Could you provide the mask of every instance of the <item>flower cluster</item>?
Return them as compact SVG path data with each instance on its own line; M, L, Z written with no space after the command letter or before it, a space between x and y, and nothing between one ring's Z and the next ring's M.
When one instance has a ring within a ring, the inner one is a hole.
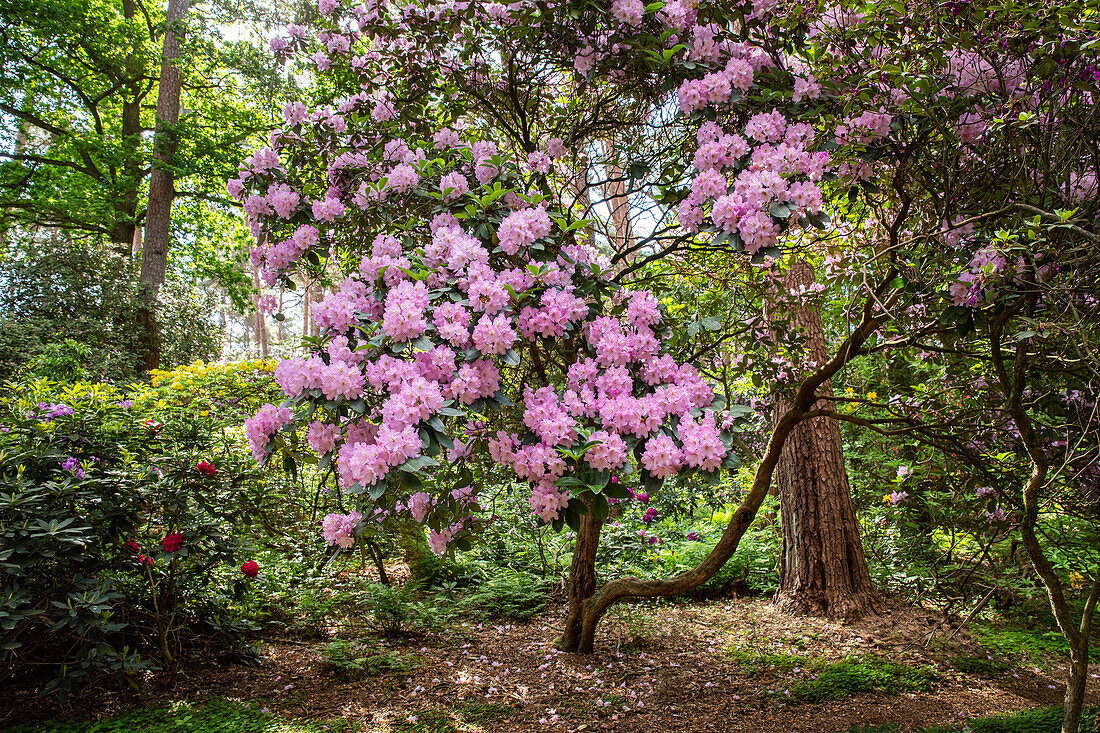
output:
M322 532L325 540L329 546L338 546L346 549L354 546L355 542L354 534L363 516L355 510L347 514L327 514L322 521Z

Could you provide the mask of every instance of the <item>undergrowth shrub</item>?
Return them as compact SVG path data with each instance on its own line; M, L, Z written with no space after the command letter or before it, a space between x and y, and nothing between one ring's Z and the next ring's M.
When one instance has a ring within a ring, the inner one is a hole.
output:
M403 654L395 650L382 650L368 644L345 640L337 640L322 647L320 655L327 668L342 678L353 679L390 672L404 674L410 673L420 665L422 660L414 654Z
M491 575L459 602L458 607L463 611L482 616L528 620L546 607L550 583L530 573L512 570L505 568Z
M103 383L62 385L40 380L6 387L0 398L0 598L0 674L43 680L41 690L66 693L99 672L126 675L148 669L176 670L186 638L218 643L238 659L250 656L241 635L251 627L230 609L243 596L250 581L238 569L251 555L240 531L250 503L241 497L261 482L233 427L237 422L236 405L176 394L171 388L135 385L127 391Z

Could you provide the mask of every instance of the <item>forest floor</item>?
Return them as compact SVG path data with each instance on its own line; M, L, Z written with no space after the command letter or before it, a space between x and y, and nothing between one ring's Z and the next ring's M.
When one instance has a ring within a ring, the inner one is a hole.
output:
M610 731L655 733L664 731L845 732L853 725L893 723L905 731L932 724L962 723L970 717L1061 703L1065 676L1058 658L1015 660L991 653L965 628L951 639L952 629L939 628L930 645L926 640L941 618L891 601L883 614L851 624L781 614L765 599L623 604L612 609L601 626L595 655L580 656L558 653L552 643L565 611L554 606L528 622L458 622L435 632L396 638L363 637L362 655L389 671L337 670L320 653L331 639L357 639L350 629L329 629L321 639L274 638L262 643L262 664L255 666L228 665L213 658L190 662L170 691L151 678L140 695L104 688L71 700L65 708L26 689L0 690L0 726L55 717L101 719L133 708L171 700L197 704L212 700L232 700L286 720L342 721L345 730L397 733L428 733L520 731ZM1100 704L1100 681L1093 674L1087 703Z

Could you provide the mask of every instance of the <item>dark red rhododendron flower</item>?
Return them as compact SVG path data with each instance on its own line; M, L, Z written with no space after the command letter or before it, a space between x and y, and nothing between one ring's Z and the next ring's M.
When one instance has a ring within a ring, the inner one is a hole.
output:
M241 565L241 571L244 575L250 578L256 578L259 571L259 567L257 562L253 560L250 560Z
M216 467L211 463L204 461L200 461L195 466L195 470L200 473L207 475L214 475L217 471Z
M135 541L131 540L124 543L123 547L127 550L135 554L141 551L140 545Z
M165 552L173 553L182 547L182 541L183 537L182 533L168 533L162 541L162 547Z

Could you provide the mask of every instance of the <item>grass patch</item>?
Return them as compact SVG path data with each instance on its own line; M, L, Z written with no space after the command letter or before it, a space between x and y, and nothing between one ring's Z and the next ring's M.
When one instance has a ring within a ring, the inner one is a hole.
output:
M352 733L357 729L347 721L289 721L251 707L228 701L212 701L200 706L180 702L169 706L140 709L99 721L51 721L44 723L26 724L6 729L2 733L133 733L138 730L144 733Z
M889 662L873 656L848 659L815 667L816 678L799 681L790 687L792 698L807 702L818 702L828 700L840 700L859 694L878 692L894 695L904 692L931 690L939 676L931 666L914 667L899 663Z
M451 709L430 709L414 712L407 717L394 720L385 730L394 733L477 733L483 730L480 724L506 717L510 710L507 706L488 703L462 705Z

